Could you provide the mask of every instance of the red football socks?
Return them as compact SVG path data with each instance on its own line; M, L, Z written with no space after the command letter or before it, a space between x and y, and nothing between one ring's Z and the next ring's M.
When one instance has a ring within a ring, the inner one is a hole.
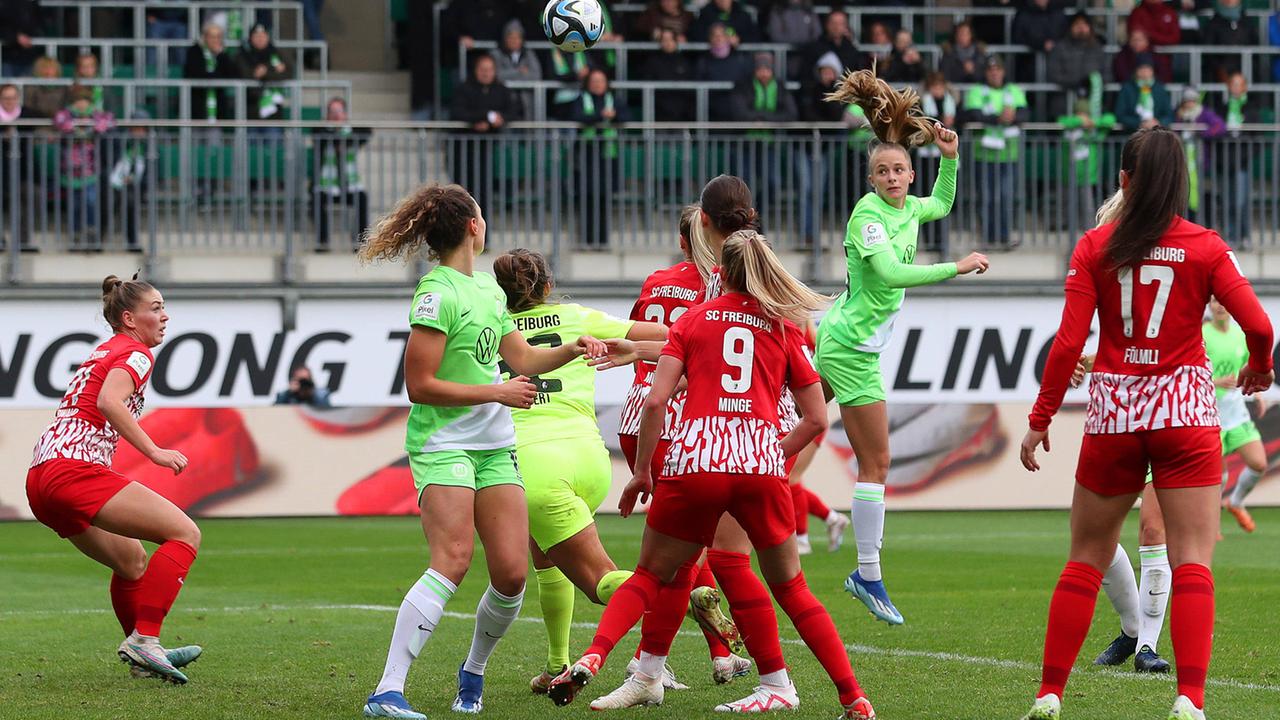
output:
M666 657L688 609L690 596L697 571L696 561L690 561L680 566L672 582L660 586L655 601L643 617L640 650L655 656Z
M808 493L802 484L793 484L789 486L793 505L795 524L795 532L799 535L803 535L808 533L808 516L809 512L808 497Z
M133 629L142 636L159 637L162 624L179 593L189 569L196 557L196 550L182 541L170 540L159 546L152 556L143 577L139 581L136 624Z
M138 607L138 595L142 584L141 579L135 580L128 580L118 575L113 573L110 583L110 594L113 609L126 637L133 633L135 629Z
M817 494L805 487L801 486L806 496L808 512L813 516L825 521L831 514L831 509Z
M585 653L599 655L603 663L621 638L632 629L645 613L646 609L653 605L658 595L661 584L657 576L643 567L637 567L635 573L619 587L606 606L591 645Z
M856 680L846 649L828 612L812 593L808 586L802 571L788 582L777 585L770 585L770 590L799 633L802 639L822 665L836 686L841 704L848 706L864 695Z
M1214 581L1211 569L1199 564L1185 564L1173 569L1171 592L1170 633L1176 662L1178 693L1187 696L1197 708L1203 708L1206 677L1211 655L1215 612Z
M784 669L785 665L780 643L777 620L772 601L764 585L751 569L750 557L745 554L713 550L708 550L708 563L720 584L723 595L729 601L731 613L749 653L756 662L758 671L762 675Z
M726 657L730 654L730 650L718 636L713 633L704 630L703 633L707 643L711 659ZM693 587L717 587L709 562L703 562L699 567Z
M1037 697L1054 694L1061 698L1073 665L1090 627L1103 575L1096 569L1083 563L1068 562L1061 575L1051 599L1044 651L1042 682Z

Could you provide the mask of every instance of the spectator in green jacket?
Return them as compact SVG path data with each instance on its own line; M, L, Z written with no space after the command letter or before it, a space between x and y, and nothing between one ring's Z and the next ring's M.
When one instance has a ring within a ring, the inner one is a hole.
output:
M1143 60L1138 66L1132 79L1122 85L1116 102L1115 115L1120 127L1130 132L1159 125L1169 126L1173 121L1173 109L1167 88L1156 77L1153 65L1149 60Z
M1094 72L1076 90L1071 113L1057 119L1064 131L1064 137L1062 165L1065 185L1069 191L1065 198L1069 232L1075 237L1096 225L1095 212L1101 199L1100 192L1101 181L1100 164L1101 143L1116 124L1115 114L1103 112L1102 103L1103 81L1101 74Z
M970 88L965 97L964 108L965 122L983 123L978 146L974 154L986 243L1007 250L1012 247L1010 231L1014 215L1015 180L1021 150L1021 124L1028 120L1029 111L1025 91L1014 83L1006 83L1006 72L1001 60L994 56L989 59L984 73L985 83Z

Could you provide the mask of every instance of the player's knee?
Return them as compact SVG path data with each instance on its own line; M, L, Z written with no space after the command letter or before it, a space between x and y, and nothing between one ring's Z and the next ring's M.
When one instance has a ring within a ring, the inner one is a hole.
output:
M145 572L147 564L147 554L141 543L135 542L130 550L118 563L114 570L116 574L129 581L135 581L141 578Z
M526 578L526 569L522 566L519 571L507 570L495 572L490 575L490 583L497 592L509 597L514 597L521 594L525 588Z
M431 567L447 577L456 584L460 584L470 567L472 556L472 545L468 543L460 543L442 547L438 550L433 548L431 560Z
M1159 545L1165 544L1166 540L1165 533L1165 528L1161 522L1141 521L1139 531L1139 543L1144 546Z
M181 542L191 547L193 550L198 551L202 540L202 534L198 526L188 518L185 523L177 529L169 539Z

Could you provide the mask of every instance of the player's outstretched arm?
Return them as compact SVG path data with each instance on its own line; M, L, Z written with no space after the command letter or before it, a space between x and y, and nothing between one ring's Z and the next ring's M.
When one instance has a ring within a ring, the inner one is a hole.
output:
M655 341L659 343L665 343L668 333L668 328L660 323L650 322L637 322L632 325L625 338L632 341Z
M142 428L127 406L127 400L136 390L135 379L125 370L116 366L108 372L98 396L97 407L104 417L120 434L123 438L137 449L154 464L171 469L176 474L182 473L189 461L180 451L159 448Z
M580 336L576 342L555 347L537 347L530 345L520 332L513 330L502 337L499 347L499 353L507 364L518 373L529 376L534 376L552 371L561 367L581 355L586 355L591 358L597 358L607 354L607 348L604 342L587 335Z

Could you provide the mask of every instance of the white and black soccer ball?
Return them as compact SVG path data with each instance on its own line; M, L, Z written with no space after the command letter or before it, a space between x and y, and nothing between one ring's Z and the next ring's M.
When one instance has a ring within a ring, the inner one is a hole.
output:
M603 34L603 12L598 0L550 0L545 8L543 16L543 29L548 39L562 51L576 53L593 47Z

